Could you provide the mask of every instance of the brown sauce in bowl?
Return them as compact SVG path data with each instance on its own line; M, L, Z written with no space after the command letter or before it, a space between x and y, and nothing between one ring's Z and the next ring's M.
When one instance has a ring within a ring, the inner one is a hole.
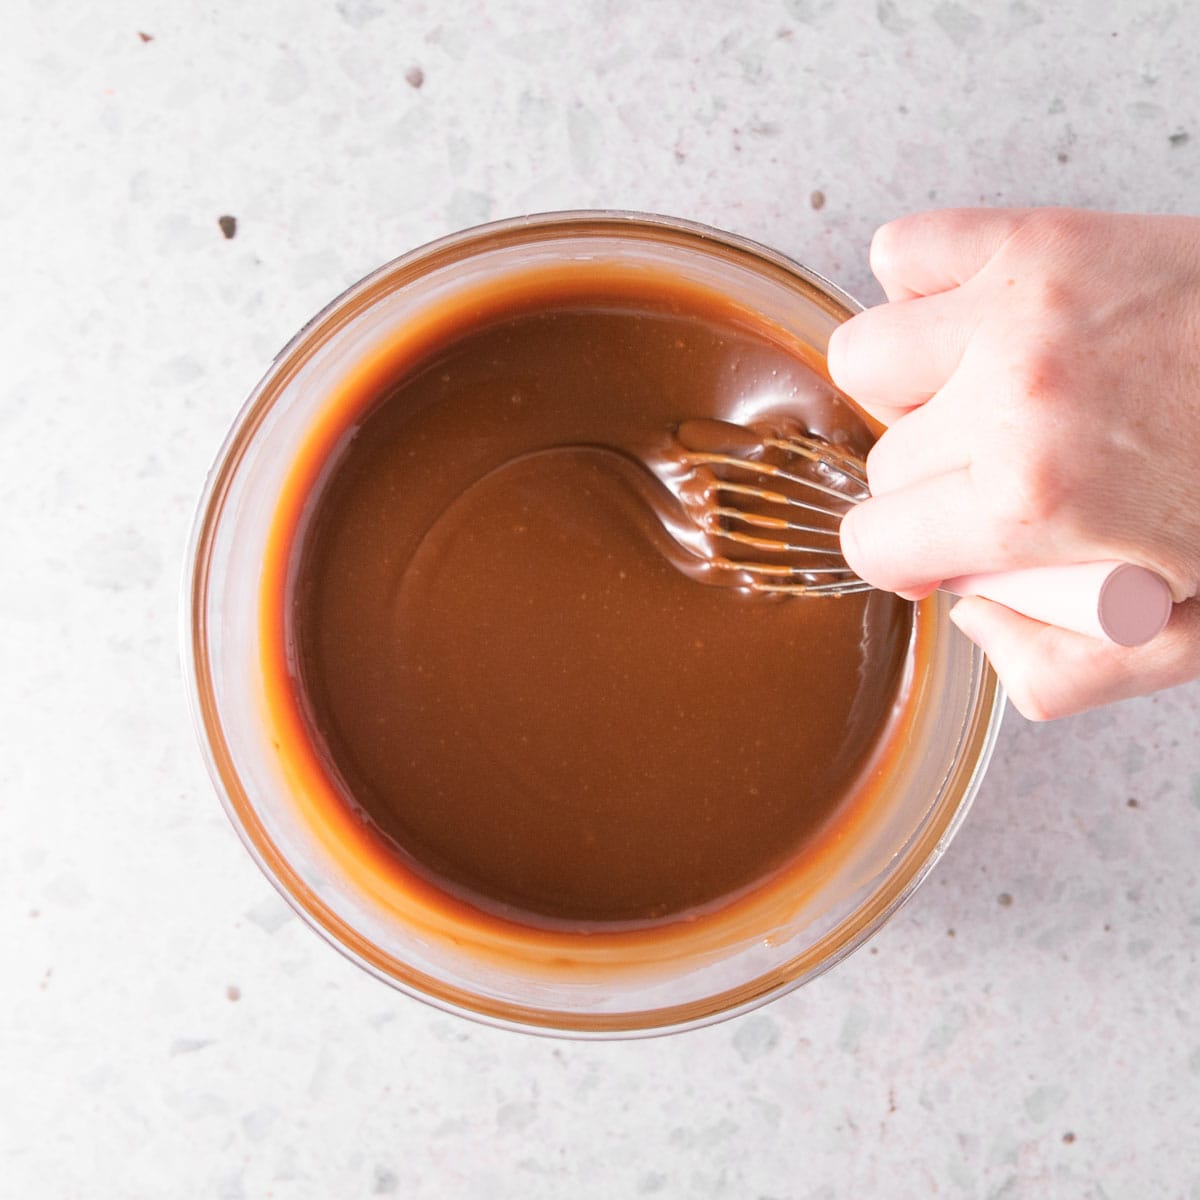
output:
M863 806L901 702L913 633L913 606L880 592L840 598L772 598L697 581L664 528L678 508L648 467L668 452L672 427L694 418L742 421L776 412L797 415L810 429L866 450L872 435L860 416L831 386L811 353L775 326L696 285L655 272L576 262L521 285L505 278L396 335L394 346L347 379L298 462L278 511L262 587L267 701L291 732L279 747L294 778L321 779L318 819L368 848L375 868L466 920L566 933L645 930L718 911L835 845L853 808Z

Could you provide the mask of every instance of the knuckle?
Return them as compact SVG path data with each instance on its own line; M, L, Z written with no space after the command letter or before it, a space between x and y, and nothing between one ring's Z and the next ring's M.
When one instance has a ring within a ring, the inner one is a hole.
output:
M1066 515L1071 493L1068 484L1056 466L1042 453L1031 446L1015 454L1003 457L1004 467L993 474L989 487L993 490L993 506L1002 529L1007 534L1027 532L1029 528L1060 520Z
M1092 218L1090 214L1082 210L1065 207L1046 207L1035 209L1025 214L1013 234L1012 241L1014 248L1031 251L1040 257L1049 249L1061 247L1065 244L1074 245L1089 235Z
M1070 321L1080 308L1074 287L1064 279L1052 274L1038 278L1033 284L1033 294L1028 300L1033 306L1036 318L1045 326L1053 328Z
M1071 375L1061 355L1050 345L1036 345L1026 348L1011 369L1011 395L1010 400L1017 412L1034 416L1040 409L1053 404L1069 389Z
M1011 234L1006 246L1005 265L1021 282L1020 299L1026 318L1052 326L1078 316L1086 310L1086 300L1075 283L1078 266L1096 253L1095 215L1077 210L1050 208L1028 213Z

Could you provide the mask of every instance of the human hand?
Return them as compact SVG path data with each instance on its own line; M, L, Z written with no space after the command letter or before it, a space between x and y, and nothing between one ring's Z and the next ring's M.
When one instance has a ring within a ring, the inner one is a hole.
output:
M951 612L956 625L986 652L1017 708L1030 719L1050 719L1200 677L1200 327L1200 218L1136 216L1053 209L951 210L904 217L880 228L871 245L871 264L890 302L851 318L831 337L827 360L834 383L888 425L866 462L872 497L850 512L841 525L846 561L869 583L916 599L955 575L1117 559L1151 568L1167 580L1176 603L1166 630L1145 646L1123 647L1047 626L980 597L963 598Z

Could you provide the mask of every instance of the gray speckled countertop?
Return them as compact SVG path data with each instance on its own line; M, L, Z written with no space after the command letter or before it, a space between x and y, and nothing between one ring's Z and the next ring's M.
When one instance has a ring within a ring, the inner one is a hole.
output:
M961 834L925 888L873 944L814 985L751 1016L684 1037L619 1045L557 1043L475 1027L394 995L327 948L277 898L230 831L193 745L177 660L176 603L182 551L199 487L227 424L277 348L330 296L383 260L451 228L521 211L594 205L665 211L725 226L777 246L873 300L864 251L873 226L897 212L938 204L1055 202L1165 211L1200 211L1200 6L1183 3L781 0L577 3L366 0L278 3L14 0L0 19L0 275L6 296L0 351L0 1195L25 1198L578 1197L1200 1197L1200 685L1041 728L1009 715L991 773Z

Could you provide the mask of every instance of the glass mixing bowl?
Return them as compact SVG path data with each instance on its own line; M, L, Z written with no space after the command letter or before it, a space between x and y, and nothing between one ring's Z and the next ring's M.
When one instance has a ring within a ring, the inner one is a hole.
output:
M1004 701L996 679L979 650L952 628L941 592L919 606L921 653L911 656L907 721L883 759L884 780L868 813L816 874L785 881L723 923L664 935L625 953L620 937L567 941L556 953L534 952L519 944L479 944L448 920L389 890L336 828L314 817L301 780L289 769L265 692L260 608L270 525L292 465L323 413L338 381L370 360L399 329L480 286L574 259L664 270L731 297L809 346L822 362L829 333L860 307L832 284L768 248L730 234L676 219L609 211L520 217L451 235L389 263L349 289L305 326L280 353L235 420L207 481L189 546L184 611L184 663L194 717L210 774L238 833L273 885L313 928L360 966L392 986L441 1008L505 1027L582 1037L633 1036L690 1028L746 1011L807 982L863 944L910 896L945 849L977 791L997 734Z

